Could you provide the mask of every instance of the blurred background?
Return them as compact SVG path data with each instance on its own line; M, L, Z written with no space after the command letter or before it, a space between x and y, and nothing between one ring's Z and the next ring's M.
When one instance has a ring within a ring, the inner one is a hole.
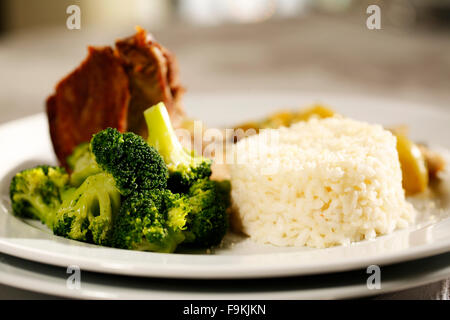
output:
M86 0L0 0L0 122L43 111L45 98L52 92L56 83L84 59L87 45L112 45L115 39L133 34L135 25L140 25L150 31L165 46L175 53L178 59L182 82L190 94L245 92L278 91L324 93L353 94L389 97L450 109L450 0L392 0L386 1L322 0ZM368 5L377 4L381 10L381 30L369 30L366 25ZM68 5L79 5L81 12L81 29L69 30L66 25Z

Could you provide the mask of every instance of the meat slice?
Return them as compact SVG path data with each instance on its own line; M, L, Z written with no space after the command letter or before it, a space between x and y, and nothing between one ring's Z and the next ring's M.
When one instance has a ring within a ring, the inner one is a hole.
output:
M178 67L174 56L166 49L153 40L143 29L137 27L137 33L131 37L116 41L116 54L122 59L130 81L130 86L131 98L129 106L128 125L128 130L146 137L147 131L143 111L149 107L160 102L164 102L167 108L174 126L177 127L184 115L183 108L181 104L181 97L184 90L180 84L178 76Z
M87 57L80 66L58 83L54 94L47 99L46 106L52 143L57 157L62 165L67 167L66 159L77 145L90 140L93 134L108 127L113 127L122 132L127 131L127 114L130 97L128 77L119 58L115 56L113 50L109 47L89 47Z
M143 111L149 107L162 101L165 103L175 127L180 124L184 116L181 100L183 89L179 83L177 66L174 56L166 49L151 39L144 30L138 27L137 32L134 36L117 41L115 51L110 47L88 47L89 54L79 67L58 83L55 93L47 99L47 112L51 137L54 149L59 161L63 166L67 167L66 159L77 145L90 140L93 134L108 127L117 128L120 132L131 131L146 137L147 131Z

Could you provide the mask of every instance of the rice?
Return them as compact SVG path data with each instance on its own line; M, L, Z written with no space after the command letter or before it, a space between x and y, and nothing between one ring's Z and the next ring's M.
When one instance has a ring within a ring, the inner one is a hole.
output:
M298 123L289 128L282 128L275 130L262 130L259 135L249 137L238 142L234 147L235 161L230 166L232 190L232 200L235 224L255 241L280 246L307 246L321 248L374 238L378 235L387 234L398 228L405 228L414 221L415 212L411 204L406 201L402 184L402 175L396 148L396 139L391 133L380 126L338 117L319 120L315 119Z

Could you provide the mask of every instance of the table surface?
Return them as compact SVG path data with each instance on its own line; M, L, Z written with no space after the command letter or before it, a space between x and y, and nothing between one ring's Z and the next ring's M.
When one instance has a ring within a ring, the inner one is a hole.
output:
M176 53L179 62L181 79L188 92L196 93L236 91L285 90L291 91L370 94L430 105L450 109L450 38L447 33L430 30L385 28L381 30L367 30L364 17L346 19L311 15L305 18L279 21L271 21L261 24L233 25L214 27L197 27L180 24L153 31L154 35L167 47ZM70 31L62 27L58 29L37 30L7 35L0 39L0 123L43 111L45 98L51 93L57 81L77 65L86 56L86 44L103 45L113 44L114 39L131 34L134 30L107 30L97 27ZM386 299L449 299L450 282L446 280L422 287L376 297ZM49 299L56 298L0 285L0 299Z

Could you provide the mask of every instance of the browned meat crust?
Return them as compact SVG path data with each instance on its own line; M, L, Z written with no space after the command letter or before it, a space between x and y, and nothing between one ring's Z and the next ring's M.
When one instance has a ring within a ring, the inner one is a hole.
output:
M129 76L131 97L129 107L128 126L128 130L146 137L147 133L145 121L142 115L144 110L153 105L160 102L164 102L175 126L179 120L184 114L181 104L181 98L183 91L178 78L178 70L175 58L169 51L151 39L142 28L137 28L137 32L134 36L116 41L116 53L122 60Z
M93 134L108 127L113 127L122 132L129 130L146 137L147 131L143 111L149 107L162 101L165 103L175 127L179 125L184 115L181 100L183 89L179 82L177 65L174 57L168 50L149 38L144 30L138 27L136 35L117 41L115 51L110 47L103 47L99 48L89 47L89 54L80 66L58 83L55 93L47 99L47 112L52 142L57 157L61 164L66 167L66 159L77 145L90 140Z
M87 57L80 66L58 83L55 93L47 99L47 112L51 138L56 155L62 165L66 167L66 157L72 153L75 146L83 142L90 140L93 134L107 127L113 127L123 132L127 130L127 113L130 96L129 91L129 83L127 75L119 59L114 54L110 47L103 47L99 48L89 47Z

